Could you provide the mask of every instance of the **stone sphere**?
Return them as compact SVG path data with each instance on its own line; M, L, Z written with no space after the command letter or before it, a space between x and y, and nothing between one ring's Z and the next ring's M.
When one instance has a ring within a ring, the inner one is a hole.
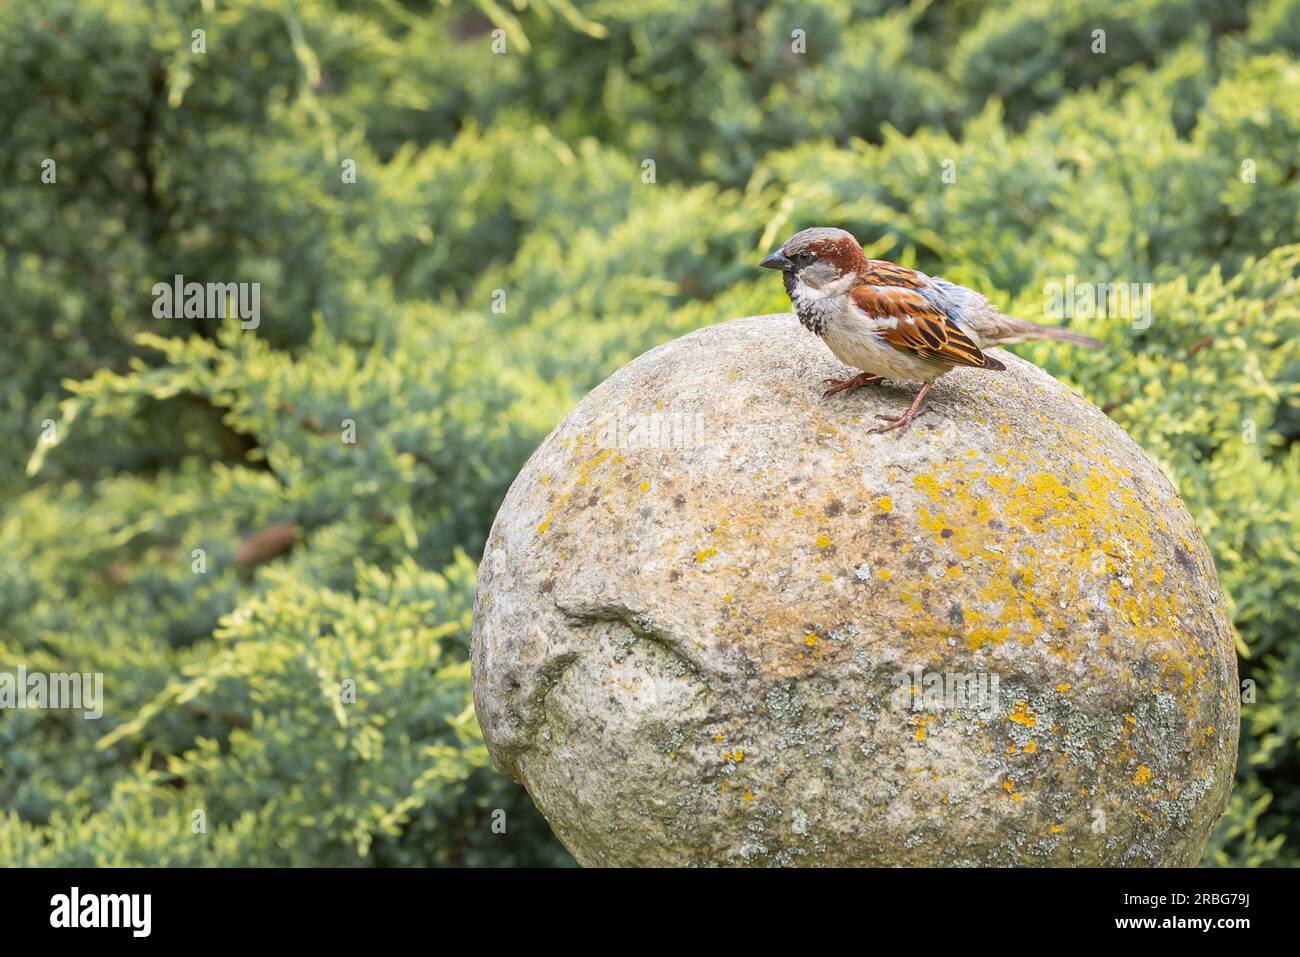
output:
M916 386L876 385L823 400L824 378L853 375L789 314L727 321L650 350L592 391L538 448L508 492L488 539L479 575L471 659L477 715L494 764L526 789L565 845L582 865L843 865L1145 866L1194 864L1228 799L1237 753L1239 706L1234 642L1211 556L1172 483L1127 435L1098 409L1037 367L1001 351L1006 373L959 369L940 379L923 414L908 431L871 435L876 413L901 413Z

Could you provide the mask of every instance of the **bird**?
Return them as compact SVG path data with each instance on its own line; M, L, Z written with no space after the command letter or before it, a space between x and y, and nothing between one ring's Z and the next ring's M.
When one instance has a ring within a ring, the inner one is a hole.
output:
M884 381L918 381L923 383L909 407L900 416L877 415L887 423L870 430L873 434L906 429L920 413L935 380L958 366L1005 372L1005 365L985 349L1045 339L1100 349L1101 342L1072 330L1041 325L1003 314L986 296L961 285L892 262L868 258L852 234L836 227L811 227L796 233L758 265L783 272L784 285L801 324L821 339L838 359L862 372L848 379L828 379L824 398Z

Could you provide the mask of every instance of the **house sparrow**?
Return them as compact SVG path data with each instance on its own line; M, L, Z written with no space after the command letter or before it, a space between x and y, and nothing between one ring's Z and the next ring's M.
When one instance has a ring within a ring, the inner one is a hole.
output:
M1100 349L1099 341L1067 329L1043 326L1002 314L985 296L963 286L885 261L867 259L855 237L839 228L815 227L798 232L759 264L763 267L782 270L786 289L801 323L820 337L841 361L864 371L845 380L826 380L832 385L823 398L884 380L923 382L913 402L901 416L876 416L890 423L871 430L876 433L905 428L916 418L935 380L958 365L1005 372L1005 365L981 350L994 346L1015 344L1037 339L1052 339Z

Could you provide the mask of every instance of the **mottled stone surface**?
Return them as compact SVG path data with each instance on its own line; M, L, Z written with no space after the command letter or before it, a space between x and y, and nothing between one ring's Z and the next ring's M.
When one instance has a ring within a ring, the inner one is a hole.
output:
M851 374L789 315L740 319L696 332L646 353L589 394L531 457L500 508L481 565L472 654L476 710L495 765L525 786L565 844L583 865L1187 865L1196 861L1230 794L1239 718L1235 651L1211 557L1171 483L1126 434L1091 404L1034 366L1001 351L1008 373L959 370L939 381L927 411L907 433L868 434L875 412L901 412L915 387L871 387L822 401L823 378Z

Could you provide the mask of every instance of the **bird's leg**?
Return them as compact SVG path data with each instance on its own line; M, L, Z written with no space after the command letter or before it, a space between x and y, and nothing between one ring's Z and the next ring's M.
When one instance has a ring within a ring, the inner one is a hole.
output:
M905 429L912 423L921 410L921 406L932 387L932 383L925 383L919 391L907 410L899 416L894 417L878 414L877 418L883 419L890 423L870 430L871 433L882 433L896 429Z
M882 381L882 377L863 372L848 379L824 379L825 383L833 386L822 394L824 399L841 392L856 390L860 387Z

